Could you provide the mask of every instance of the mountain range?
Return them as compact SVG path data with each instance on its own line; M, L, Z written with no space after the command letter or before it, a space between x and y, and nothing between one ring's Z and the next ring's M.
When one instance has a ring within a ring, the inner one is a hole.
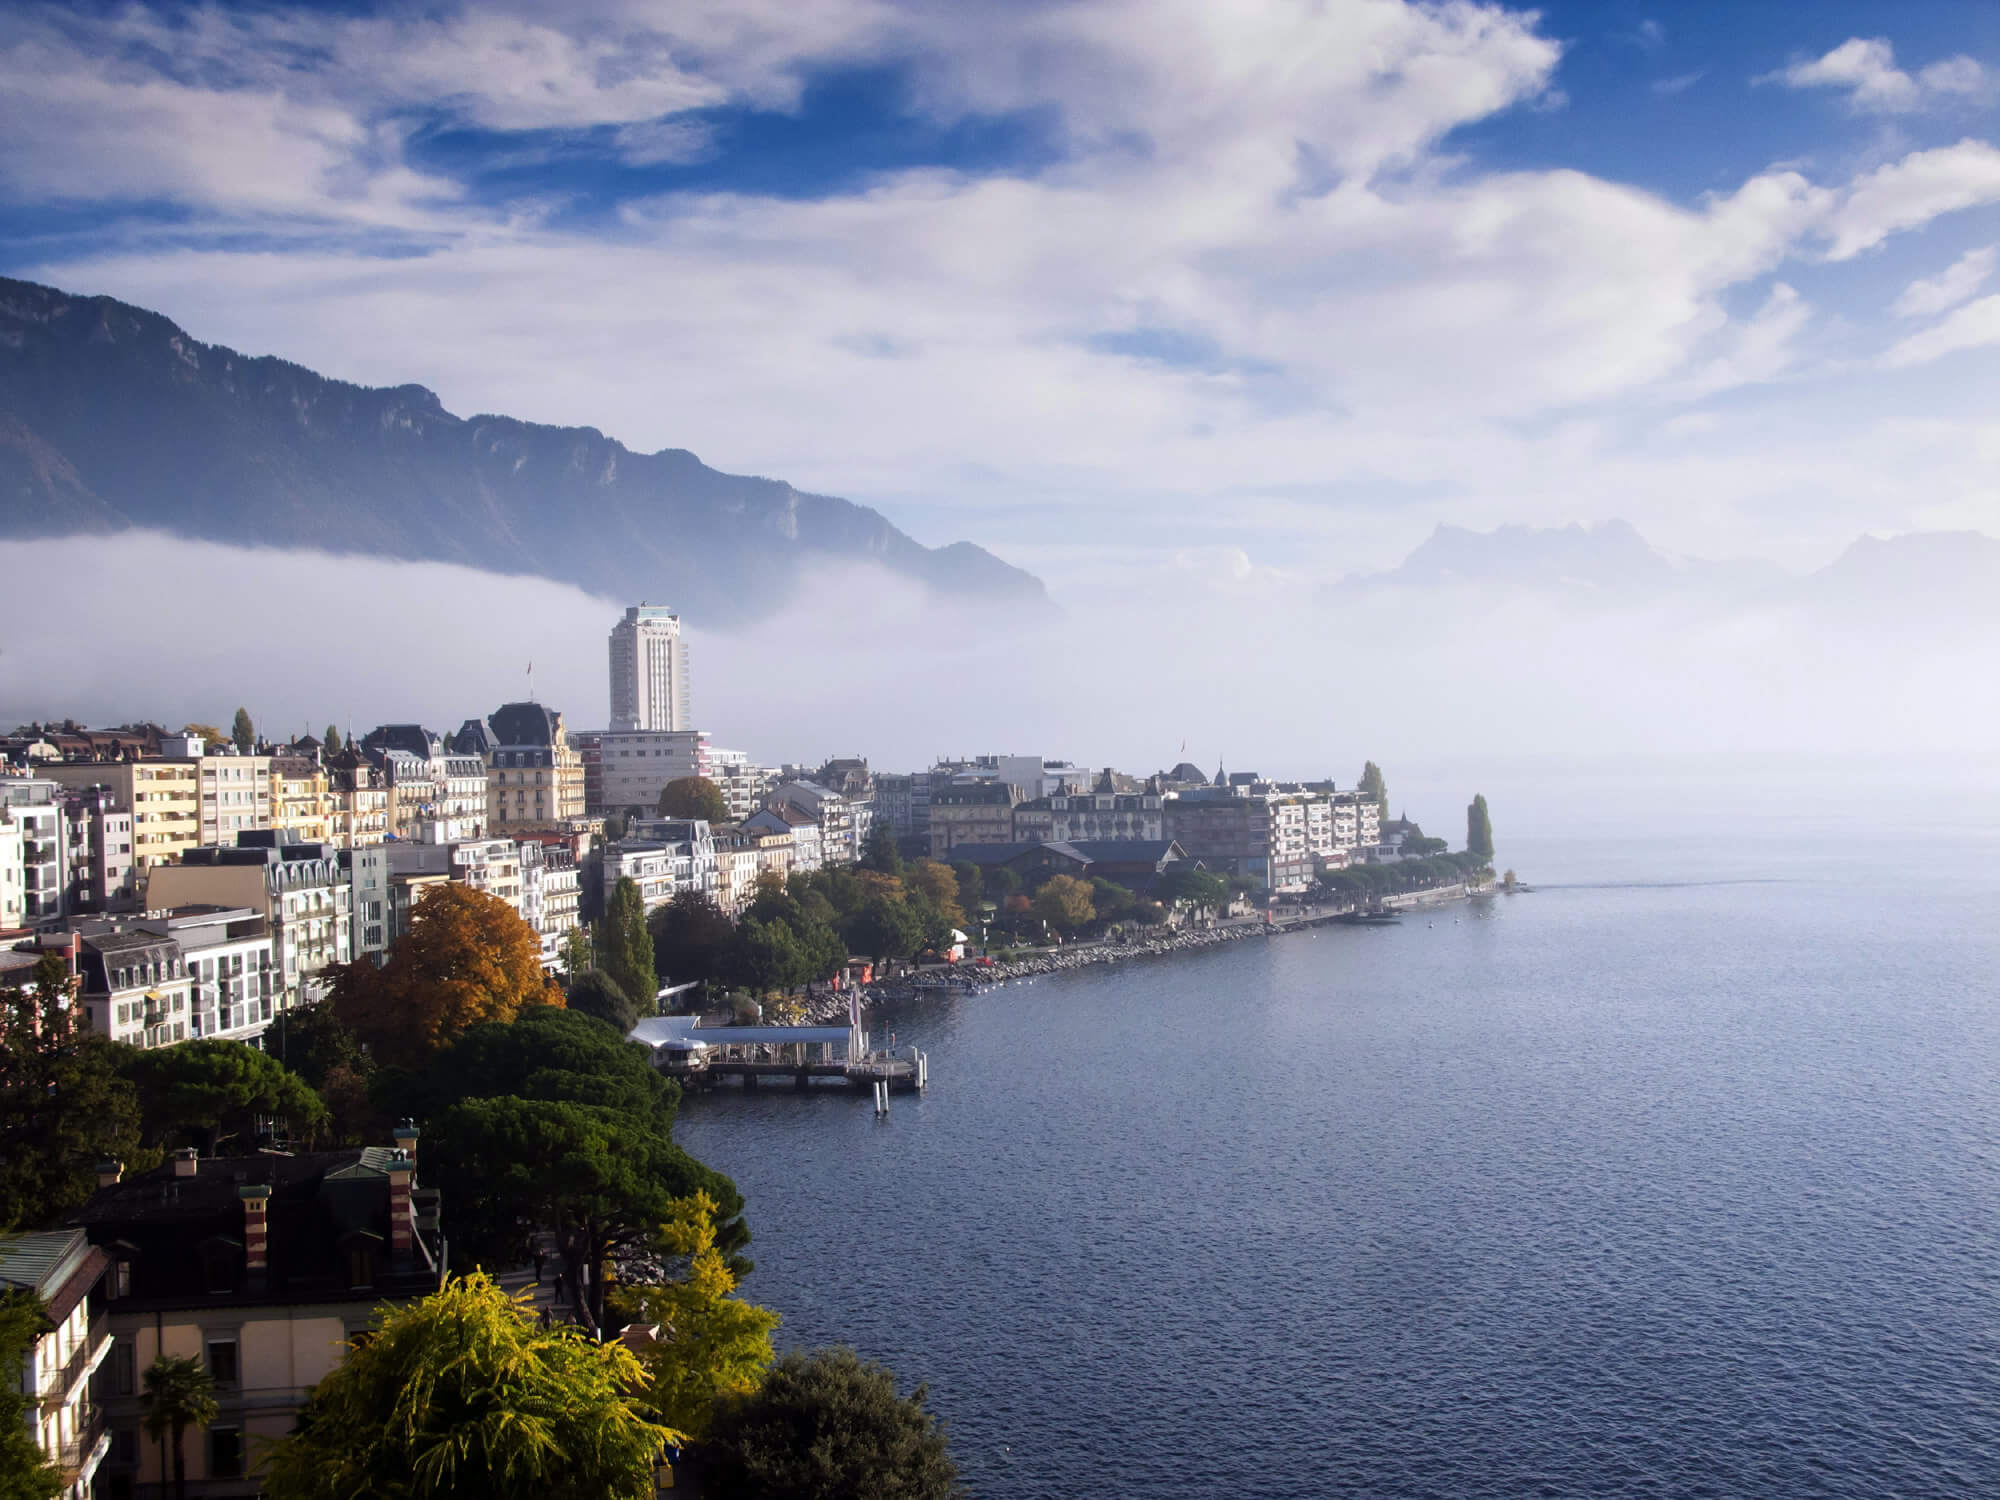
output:
M1962 620L2000 617L2000 541L1978 532L1926 532L1883 538L1862 536L1828 565L1802 576L1763 560L1707 560L1677 556L1652 546L1628 521L1609 521L1552 528L1505 525L1487 533L1442 524L1397 567L1385 572L1349 576L1323 591L1330 602L1386 591L1456 590L1484 594L1529 593L1607 607L1684 599L1723 605L1794 605L1855 618Z
M492 572L541 575L619 600L654 600L718 622L740 621L778 607L794 579L830 560L867 560L950 596L1044 605L1044 584L968 541L926 548L872 509L771 479L721 474L682 449L638 454L592 428L553 427L496 415L456 416L423 386L369 388L325 377L290 362L200 343L162 315L105 297L81 297L25 281L0 279L0 535L21 538L146 528L198 539L463 564Z

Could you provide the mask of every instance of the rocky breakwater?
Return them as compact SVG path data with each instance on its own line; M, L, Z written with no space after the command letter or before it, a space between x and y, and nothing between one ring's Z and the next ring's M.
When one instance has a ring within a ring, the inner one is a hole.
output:
M1175 955L1266 935L1267 930L1260 922L1193 930L1140 938L1129 942L1085 945L1033 954L980 971L983 982L994 982L1052 974L1131 959Z

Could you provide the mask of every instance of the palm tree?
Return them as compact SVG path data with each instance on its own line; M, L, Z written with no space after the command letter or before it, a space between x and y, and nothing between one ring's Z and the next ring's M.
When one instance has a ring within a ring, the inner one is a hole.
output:
M219 1414L210 1373L198 1357L181 1358L161 1355L145 1371L143 1382L144 1427L149 1436L164 1443L165 1433L172 1431L172 1464L177 1500L186 1500L183 1436L188 1426L207 1427Z

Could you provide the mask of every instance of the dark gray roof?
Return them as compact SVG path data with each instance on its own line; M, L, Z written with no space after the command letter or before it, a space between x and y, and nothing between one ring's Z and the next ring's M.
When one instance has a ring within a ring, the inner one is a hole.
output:
M0 1283L27 1289L46 1300L73 1268L81 1264L89 1250L88 1239L81 1229L64 1229L56 1231L0 1236Z
M530 701L505 704L488 717L494 745L507 747L536 746L554 746L561 727L561 714L538 703Z

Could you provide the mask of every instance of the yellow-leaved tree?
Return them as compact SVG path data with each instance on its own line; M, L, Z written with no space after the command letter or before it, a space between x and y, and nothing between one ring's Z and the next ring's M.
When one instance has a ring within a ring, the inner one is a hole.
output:
M631 1321L658 1326L658 1341L640 1349L640 1360L650 1378L639 1398L655 1419L698 1440L707 1432L716 1399L753 1392L775 1356L770 1335L780 1320L776 1313L733 1297L736 1280L716 1246L716 1203L705 1191L672 1200L670 1219L662 1227L662 1238L674 1254L687 1258L682 1279L662 1285L624 1285L614 1296L614 1306Z
M572 1328L541 1329L527 1306L481 1273L453 1279L423 1301L379 1309L372 1333L350 1343L345 1361L316 1386L295 1430L262 1454L264 1493L274 1500L350 1500L361 1495L427 1500L476 1495L485 1500L652 1500L656 1457L683 1435L650 1419L643 1403L644 1374L624 1347L592 1342Z

